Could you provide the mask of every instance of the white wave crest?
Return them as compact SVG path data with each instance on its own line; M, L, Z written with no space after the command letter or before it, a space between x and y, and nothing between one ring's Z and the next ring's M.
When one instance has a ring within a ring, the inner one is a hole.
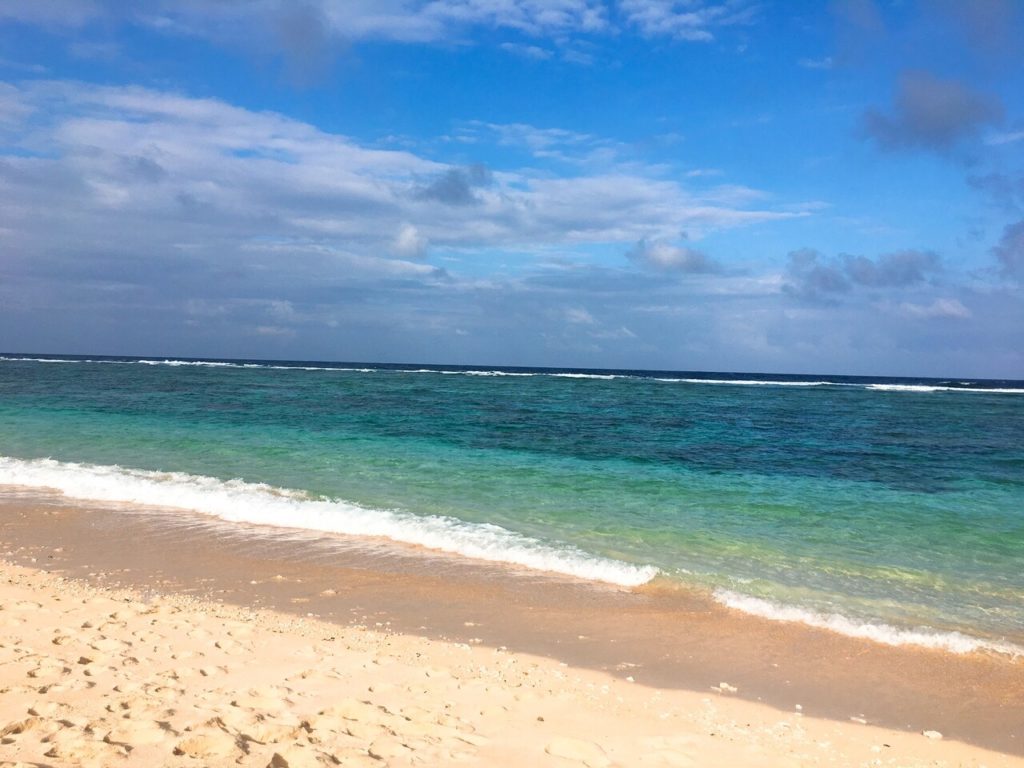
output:
M283 365L268 363L248 363L221 361L182 360L174 359L149 359L127 360L99 359L86 358L72 359L0 356L0 362L28 362L73 364L81 363L117 365L135 365L181 367L202 367L248 369L355 372L366 373L375 373L382 369L366 367L318 366L300 365Z
M7 362L28 362L51 363L63 363L86 362L96 362L98 361L86 360L70 360L55 358L44 358L22 357L0 356L0 361Z
M693 378L656 378L657 381L672 383L727 385L748 386L782 386L805 387L832 386L844 386L840 383L823 380L819 381L786 381L764 380L728 380Z
M510 372L498 370L467 370L465 371L446 371L446 373L458 373L470 376L491 377L533 377L541 374L521 372Z
M1024 394L1024 389L1016 388L985 388L975 387L931 385L889 384L880 384L866 384L867 389L882 391L927 392L964 392L998 394Z
M235 363L216 361L192 361L169 359L171 360L159 360L141 359L133 362L141 365L179 367L199 367L230 368L263 367L255 364L250 365ZM128 361L110 361L113 362L130 362Z
M546 374L553 377L564 378L586 379L607 380L612 380L622 378L636 378L634 377L625 375L603 374L573 373L568 372L563 373L556 373Z
M439 516L419 516L399 511L371 509L339 500L314 498L303 492L235 479L226 481L215 478L176 472L158 472L110 466L60 462L50 459L25 460L0 456L0 484L56 489L71 498L179 508L209 515L228 521L359 536L379 537L482 560L510 564L623 586L637 586L651 580L659 572L652 566L639 566L608 558L592 556L572 546L548 544L492 524L477 524Z
M940 631L923 628L905 629L886 624L861 622L837 613L826 614L750 596L724 589L717 589L713 594L715 600L721 604L748 614L775 621L800 623L856 638L865 639L888 645L914 645L961 654L984 650L1016 657L1024 656L1024 648L1008 641L985 640L954 631Z

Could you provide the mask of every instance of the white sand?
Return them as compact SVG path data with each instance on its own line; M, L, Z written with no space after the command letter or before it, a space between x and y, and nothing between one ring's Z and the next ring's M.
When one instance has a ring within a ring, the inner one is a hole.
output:
M453 644L362 628L345 628L264 611L251 611L168 596L97 590L74 581L0 562L0 765L95 766L382 766L386 765L583 766L1024 766L1024 760L927 735L806 717L737 699L726 681L710 681L707 693L655 689L546 659L477 646Z

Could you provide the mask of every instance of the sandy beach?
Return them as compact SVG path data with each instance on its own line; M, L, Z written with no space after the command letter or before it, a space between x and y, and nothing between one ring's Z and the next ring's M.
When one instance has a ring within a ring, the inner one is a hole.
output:
M736 699L726 680L709 692L662 690L538 657L468 644L439 642L365 627L345 627L264 610L248 610L176 596L91 588L83 583L4 562L2 568L3 629L0 638L0 753L6 765L112 766L203 765L302 766L444 765L449 764L574 766L806 765L993 766L1024 765L1023 760L938 737L808 717Z
M452 591L450 614L427 606L446 632L408 625L420 617L410 606L427 593L409 589L403 604L393 582L379 574L330 572L331 589L314 563L291 563L246 536L220 539L215 529L163 526L155 518L8 499L4 512L0 633L0 762L7 764L62 766L251 765L256 766L385 765L592 766L783 765L1022 766L1013 730L1003 725L1002 741L992 737L993 725L1012 721L1019 709L1020 666L990 659L921 654L838 639L830 633L782 633L807 655L807 670L820 668L812 654L837 654L835 667L847 669L858 652L864 664L812 687L794 672L791 688L749 670L780 665L761 623L746 617L735 627L693 617L693 633L748 631L746 648L723 636L717 666L708 664L703 683L686 685L649 663L603 665L581 630L575 644L554 633L546 645L531 642L526 619L519 633L496 617L525 611L494 586L489 615L472 610L459 579L441 574ZM851 697L850 676L871 680L884 672L894 682L877 686L878 701L909 711L900 727L880 727L874 714L821 717L846 705L824 706L831 685L838 703ZM632 597L566 592L562 584L547 599L539 582L529 586L533 611L545 614L543 602L573 596L580 616L616 599L628 616ZM355 605L344 619L324 609L339 602L349 585L361 602L376 595L385 612ZM916 690L892 671L902 662L931 675L915 708L908 705ZM645 649L627 638L606 638L621 656L642 660ZM988 699L951 717L940 690L953 687L953 700ZM189 568L217 559L216 578L189 577ZM223 589L231 572L254 591ZM961 719L970 744L943 728ZM774 683L781 690L759 702L761 689ZM546 626L566 619L553 615L538 620ZM634 619L651 631L641 612ZM261 554L242 561L243 550ZM964 679L981 686L969 692Z

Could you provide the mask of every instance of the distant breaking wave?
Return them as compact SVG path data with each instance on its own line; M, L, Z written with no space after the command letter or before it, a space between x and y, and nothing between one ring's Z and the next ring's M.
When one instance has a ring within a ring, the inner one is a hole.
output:
M902 383L866 382L849 382L828 380L758 379L729 379L643 375L632 372L608 373L539 370L535 371L513 371L497 369L465 369L382 367L368 366L280 364L272 362L245 362L202 360L158 359L124 359L82 358L78 359L12 356L0 356L0 362L79 363L234 369L258 369L388 374L388 373L454 375L481 377L547 377L586 380L631 380L693 385L776 387L841 387L890 392L925 393L942 392L959 392L993 394L1024 394L1024 388L971 386L977 382Z
M608 558L594 556L568 545L551 545L493 524L477 524L439 516L418 516L401 511L371 509L340 500L312 497L304 492L235 479L226 481L206 476L64 462L47 459L24 460L0 456L0 483L38 488L51 488L77 499L179 508L198 512L227 521L358 536L380 537L486 561L504 563L627 587L637 586L652 580L659 571L652 566L639 566Z
M864 386L857 384L849 384L824 380L816 381L789 381L767 380L744 380L685 378L655 378L655 380L668 383L705 384L720 385L757 386L784 386L807 387L832 386Z
M929 392L939 391L996 393L1007 394L1024 394L1024 389L1016 388L985 388L965 386L933 385L903 384L889 384L878 383L865 385L867 389L886 391Z
M0 356L0 362L76 363L161 366L176 367L195 367L237 369L256 369L353 372L372 373L383 369L369 367L322 366L294 365L283 365L271 363L162 359L145 359L127 360L92 358L71 359Z
M1011 642L981 639L953 631L941 631L924 628L908 629L888 625L857 621L837 613L825 614L760 598L744 595L727 589L717 589L713 594L716 601L725 606L745 613L774 621L795 622L857 638L894 646L913 645L961 654L979 651L990 651L1016 658L1024 656L1024 648Z

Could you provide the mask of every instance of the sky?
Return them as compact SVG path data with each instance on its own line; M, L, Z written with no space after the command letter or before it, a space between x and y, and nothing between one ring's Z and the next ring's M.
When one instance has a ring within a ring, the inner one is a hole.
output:
M1024 378L1024 31L1024 3L1011 0L204 0L0 0L0 351L21 352L961 377Z

